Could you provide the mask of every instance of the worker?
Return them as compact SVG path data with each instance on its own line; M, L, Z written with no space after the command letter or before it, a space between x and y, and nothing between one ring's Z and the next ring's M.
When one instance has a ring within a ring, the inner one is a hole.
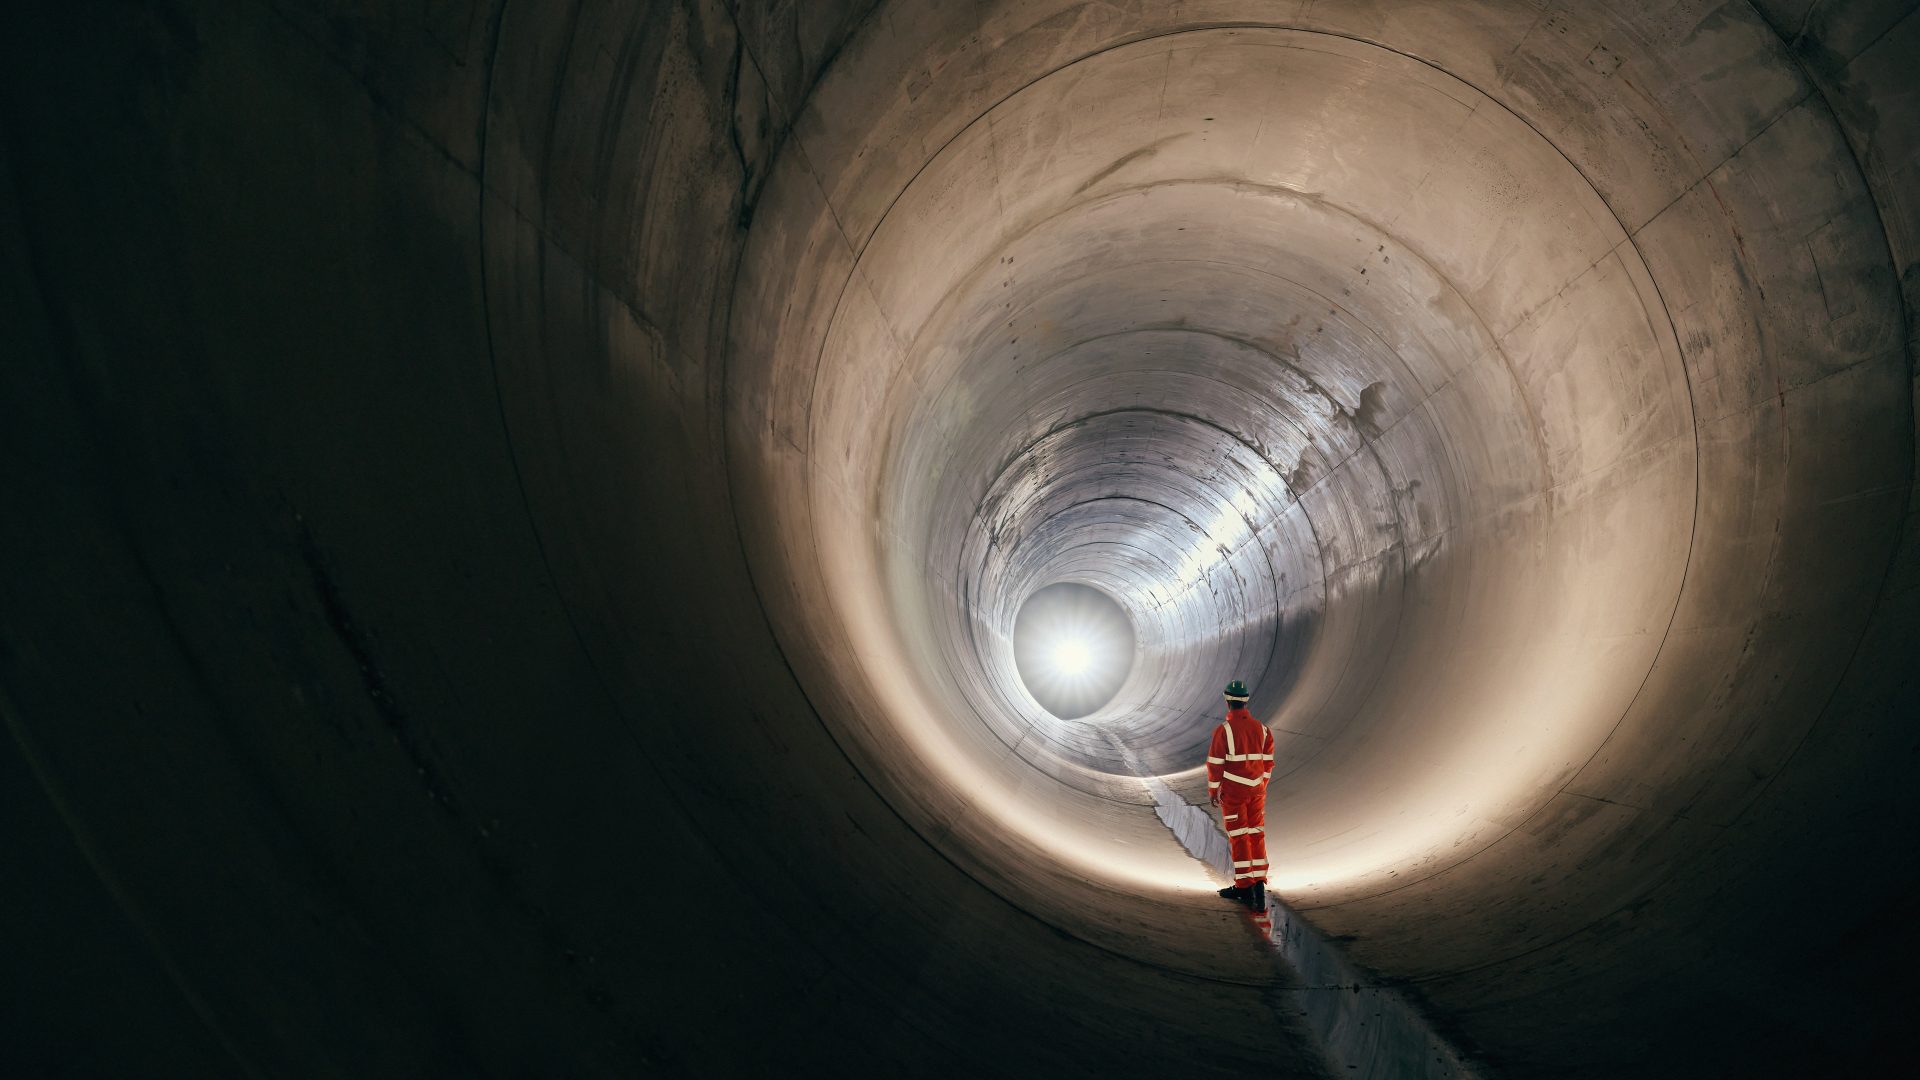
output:
M1250 695L1244 683L1235 679L1225 688L1226 719L1214 730L1207 759L1208 792L1211 804L1220 808L1231 851L1234 885L1219 891L1220 896L1245 903L1256 912L1267 911L1265 888L1268 868L1264 822L1265 796L1273 765L1274 740L1268 728L1253 717L1246 707Z

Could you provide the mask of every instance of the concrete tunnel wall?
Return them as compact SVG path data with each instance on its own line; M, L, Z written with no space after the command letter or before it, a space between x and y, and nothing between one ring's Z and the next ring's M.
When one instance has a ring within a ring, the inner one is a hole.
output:
M29 13L5 63L6 559L0 637L10 842L28 871L7 876L9 1056L43 1073L730 1074L767 1070L1318 1074L1312 1040L1273 996L1277 977L1155 819L1137 765L1189 792L1220 681L1247 676L1280 742L1271 810L1279 891L1500 1076L1856 1072L1898 1055L1915 877L1913 288L1916 34L1911 4L900 3L443 5L392 14L318 3ZM1117 700L1083 724L1054 722L1021 695L1006 637L1025 594L1061 578L1098 584L1131 612L1142 658Z

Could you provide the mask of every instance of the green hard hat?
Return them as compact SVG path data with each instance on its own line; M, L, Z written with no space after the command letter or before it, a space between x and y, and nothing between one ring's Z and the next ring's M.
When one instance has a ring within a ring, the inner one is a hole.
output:
M1237 701L1247 701L1250 696L1248 689L1242 681L1234 680L1225 688L1225 697L1230 700Z

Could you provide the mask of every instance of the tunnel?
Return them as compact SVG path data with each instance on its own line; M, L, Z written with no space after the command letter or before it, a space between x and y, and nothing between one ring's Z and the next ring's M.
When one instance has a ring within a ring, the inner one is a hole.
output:
M572 0L177 0L19 10L3 51L0 679L5 799L0 1070L14 1076L1884 1076L1911 1068L1920 862L1920 538L1914 521L1916 256L1920 243L1920 18L1909 0ZM1276 740L1267 807L1272 895L1290 953L1213 890L1204 756L1233 678ZM1035 595L1071 587L1110 607L1109 681L1074 708L1040 691L1015 632Z

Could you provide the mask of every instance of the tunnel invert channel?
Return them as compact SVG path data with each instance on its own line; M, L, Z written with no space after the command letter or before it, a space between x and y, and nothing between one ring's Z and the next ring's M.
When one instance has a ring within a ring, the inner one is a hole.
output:
M0 794L21 872L0 876L12 1053L106 1075L837 1074L851 1056L888 1071L1315 1075L1286 987L1156 816L1155 793L1205 806L1196 767L1226 679L1245 678L1279 748L1270 813L1276 888L1345 953L1505 1076L1865 1073L1904 1037L1920 868L1911 644L1920 633L1912 488L1920 21L1908 0L1666 2L1114 0L221 3L35 6L0 47L4 482ZM1008 638L1026 596L1056 580L1097 586L1131 615L1140 657L1097 724L1054 723L1020 693Z

